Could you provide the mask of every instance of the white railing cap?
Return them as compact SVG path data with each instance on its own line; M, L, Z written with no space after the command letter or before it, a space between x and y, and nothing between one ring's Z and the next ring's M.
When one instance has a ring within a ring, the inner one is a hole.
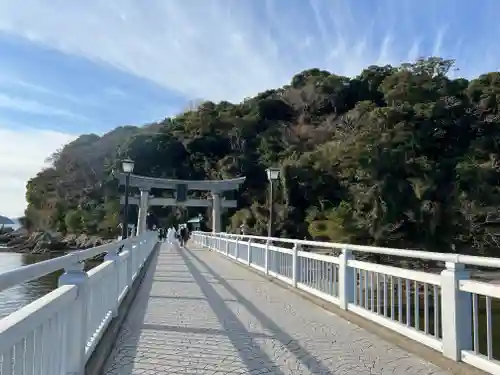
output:
M390 248L329 242L304 240L285 238L281 238L260 236L236 234L221 232L217 233L203 232L195 232L203 235L245 239L255 239L259 240L312 246L340 250L345 250L384 255L387 255L426 260L459 263L470 265L496 268L500 268L500 258L473 256L459 254L439 253L417 250Z
M72 264L81 262L95 257L101 254L106 253L123 245L126 247L132 246L136 242L147 238L152 235L148 232L141 236L133 237L107 244L98 246L84 250L74 251L66 255L52 259L29 265L24 266L11 270L0 273L0 291L28 281L34 280L70 266Z

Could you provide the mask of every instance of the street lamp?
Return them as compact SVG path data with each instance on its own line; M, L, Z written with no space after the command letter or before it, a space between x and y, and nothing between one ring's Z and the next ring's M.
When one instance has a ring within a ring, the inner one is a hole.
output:
M269 183L269 210L268 233L268 237L272 237L272 233L273 229L272 225L273 221L273 182L275 182L279 179L280 169L271 167L266 170L267 175Z
M122 168L125 175L125 194L124 211L124 215L122 225L122 239L126 239L128 236L128 202L129 194L130 176L133 171L134 167L134 161L128 159L122 160Z

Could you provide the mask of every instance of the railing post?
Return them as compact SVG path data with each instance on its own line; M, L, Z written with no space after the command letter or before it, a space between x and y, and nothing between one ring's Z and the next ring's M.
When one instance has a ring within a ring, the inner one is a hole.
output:
M348 261L354 259L351 250L343 249L341 254L339 257L339 273L338 296L340 304L340 308L348 311L348 304L354 302L354 293L355 283L357 283L357 280L355 280L355 274L354 269L348 266Z
M272 271L273 271L277 274L279 274L280 268L280 259L278 254L281 254L277 251L274 251L273 254L273 267ZM272 242L271 242L270 246L274 246ZM272 249L269 250L273 251ZM276 247L278 247L277 245Z
M114 288L114 293L115 299L113 303L111 312L113 318L117 316L118 310L118 302L120 294L119 271L119 265L120 257L119 252L123 247L125 245L120 245L122 246L113 249L107 252L104 258L104 261L112 261L111 267L113 268L114 276L114 285L109 287Z
M133 283L133 276L134 272L133 267L134 262L133 259L134 253L133 255L132 248L133 244L131 242L128 247L124 248L125 251L128 251L127 264L127 285L129 289L130 290Z
M293 287L297 287L298 277L298 252L300 248L300 245L296 242L295 242L293 247L292 264L292 283Z
M89 296L88 283L88 275L84 270L84 263L76 261L65 269L65 273L60 276L58 282L58 286L69 285L76 285L78 288L77 299L72 305L73 309L71 317L70 326L67 331L66 342L61 344L66 346L66 354L69 370L71 375L83 375L85 370L85 353L86 347L89 337L87 337L87 327L88 305Z
M142 257L141 253L141 249L143 245L143 240L141 239L135 243L135 250L134 248L135 253L135 257L134 272L136 272L140 265Z
M229 255L229 243L230 245L229 237L226 237L226 240L225 253L228 258Z
M266 275L269 275L269 247L270 241L268 240L266 241L265 254L265 271Z
M237 235L236 240L235 256L236 261L238 259L239 253L239 238Z
M459 281L469 279L470 275L463 264L451 262L446 262L446 269L441 272L441 313L442 333L443 355L458 362L461 358L461 350L472 350L472 303L470 293L459 291Z
M251 239L248 239L248 250L247 265L250 266L251 264L251 259L252 241Z

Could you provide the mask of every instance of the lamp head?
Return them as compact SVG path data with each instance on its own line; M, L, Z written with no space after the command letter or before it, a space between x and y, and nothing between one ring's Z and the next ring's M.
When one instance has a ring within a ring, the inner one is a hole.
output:
M279 178L280 170L279 168L278 168L271 167L266 170L267 176L269 181L275 181Z
M124 173L132 173L134 168L134 161L129 159L126 159L122 161L122 168Z

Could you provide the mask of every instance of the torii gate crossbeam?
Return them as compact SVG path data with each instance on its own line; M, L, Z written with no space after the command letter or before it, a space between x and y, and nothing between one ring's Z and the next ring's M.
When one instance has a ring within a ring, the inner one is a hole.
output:
M129 180L129 186L139 188L140 192L140 197L133 197L129 198L129 204L139 204L139 211L137 229L137 234L143 233L146 229L146 217L149 207L159 205L163 206L212 207L212 232L221 232L221 208L226 207L236 207L236 201L221 199L220 194L226 191L238 190L245 180L245 177L222 180L180 180L148 177L131 174ZM176 198L168 198L150 197L149 193L152 188L172 190L176 190L177 194ZM211 195L211 199L187 199L187 193L189 190L206 191L210 191ZM121 172L118 176L120 185L124 185L126 180L126 175ZM124 202L124 197L122 197L122 205Z

